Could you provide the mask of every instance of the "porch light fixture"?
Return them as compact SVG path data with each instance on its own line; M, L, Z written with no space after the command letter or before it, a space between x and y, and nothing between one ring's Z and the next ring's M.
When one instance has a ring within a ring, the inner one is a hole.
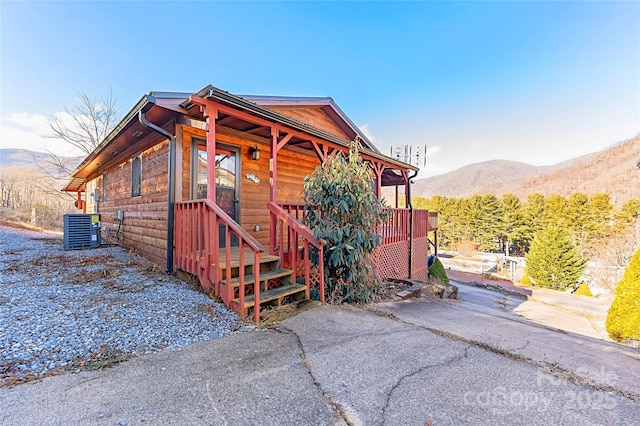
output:
M252 147L249 148L249 152L251 155L253 160L255 161L259 161L260 157L260 151L257 145L257 144Z

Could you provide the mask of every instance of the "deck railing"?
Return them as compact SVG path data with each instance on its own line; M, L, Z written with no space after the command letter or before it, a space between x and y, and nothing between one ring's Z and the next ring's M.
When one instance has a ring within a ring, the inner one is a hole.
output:
M438 213L429 211L428 214L428 231L437 231L438 229Z
M232 255L231 246L232 236L237 238L239 254L239 265L245 265L245 247L253 253L254 293L255 300L254 309L254 321L259 323L260 301L260 257L265 248L249 234L236 222L217 205L209 200L201 199L176 203L174 240L175 244L174 257L177 266L187 272L197 275L205 291L209 293L213 290L216 295L220 296L226 305L230 307L234 300L234 288L231 275ZM245 267L239 266L238 289L239 307L244 313L245 279ZM224 247L220 248L220 230L224 230ZM222 277L221 263L225 265L225 276Z
M306 287L306 298L309 298L312 281L316 282L318 286L320 302L324 304L324 246L327 242L323 240L318 241L313 235L312 231L301 223L298 218L302 218L303 212L302 207L297 205L284 205L284 208L278 204L269 202L267 206L270 212L270 227L272 231L270 246L270 251L279 255L282 264L293 271L292 281L295 282L301 265ZM310 244L318 250L318 264L316 270L316 276L311 275L311 263L309 246Z
M306 214L306 212L304 209L304 204L300 203L293 203L285 204L279 203L278 206L284 210L298 221L301 222Z
M390 211L390 216L388 220L380 226L378 233L382 238L381 244L384 245L391 244L397 242L409 240L410 214L410 210L407 208L393 208L388 211Z

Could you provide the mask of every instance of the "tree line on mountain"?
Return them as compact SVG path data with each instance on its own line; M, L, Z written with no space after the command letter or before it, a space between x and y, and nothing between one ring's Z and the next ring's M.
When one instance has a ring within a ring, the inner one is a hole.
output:
M454 198L435 196L430 198L412 197L413 207L438 212L438 240L440 248L455 249L461 242L472 241L480 251L507 251L513 254L523 254L528 251L536 233L552 224L560 226L566 230L586 257L596 256L602 246L609 240L631 232L640 211L640 199L629 199L619 210L614 208L609 194L597 193L590 196L580 192L576 192L567 197L556 194L544 197L541 193L532 193L523 201L513 194L505 194L501 199L494 195L477 195L467 198Z
M538 285L559 290L574 287L582 281L582 289L587 288L584 282L587 260L592 260L588 274L599 286L616 293L607 317L606 328L612 338L617 341L640 340L640 310L637 305L640 295L640 199L630 199L619 209L614 209L609 193L597 193L590 196L578 191L566 197L555 194L546 197L539 193L531 194L523 201L511 193L499 198L494 195L477 195L467 198L451 198L436 196L427 199L418 197L412 198L412 206L438 212L438 246L447 249L468 250L470 246L484 251L503 250L526 255L526 280L531 279Z
M506 194L500 198L494 195L477 195L467 198L436 196L430 198L412 197L413 207L438 212L438 245L440 249L466 251L470 246L476 250L503 252L508 255L523 255L529 252L535 237L545 239L547 247L551 238L555 239L553 245L554 253L546 253L546 256L554 256L566 249L564 241L567 237L580 256L599 263L601 268L590 268L589 272L601 287L612 291L640 241L638 226L640 219L640 199L631 199L625 202L620 210L613 207L609 193L588 194L576 192L566 197L557 194L545 196L540 193L529 194L524 201L512 194ZM560 228L559 232L550 237L543 232L552 232L551 228Z

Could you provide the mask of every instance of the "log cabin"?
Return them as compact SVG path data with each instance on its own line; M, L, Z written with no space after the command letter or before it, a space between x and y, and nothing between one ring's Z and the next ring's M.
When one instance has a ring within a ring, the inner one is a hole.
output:
M210 85L195 93L152 92L142 98L98 147L76 168L64 190L76 194L78 207L82 213L100 213L103 240L129 248L172 273L177 269L196 276L205 292L221 298L227 306L243 314L252 309L257 322L261 303L280 302L286 297L310 298L310 291L324 302L323 245L303 223L303 179L334 152L348 152L349 142L358 137L362 145L360 156L371 165L373 191L381 198L383 187L395 187L395 207L387 224L379 229L383 241L373 257L379 277L426 279L430 232L436 237L437 213L411 208L410 181L417 174L418 168L382 154L330 97L296 97L235 95ZM318 265L309 260L312 249L320 253ZM398 194L404 188L403 200Z

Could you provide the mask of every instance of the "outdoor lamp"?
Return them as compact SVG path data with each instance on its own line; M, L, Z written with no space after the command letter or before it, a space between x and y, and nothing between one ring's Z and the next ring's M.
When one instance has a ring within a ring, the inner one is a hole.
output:
M252 147L249 148L249 153L251 154L252 158L254 161L258 161L260 158L260 151L257 145L257 144Z

